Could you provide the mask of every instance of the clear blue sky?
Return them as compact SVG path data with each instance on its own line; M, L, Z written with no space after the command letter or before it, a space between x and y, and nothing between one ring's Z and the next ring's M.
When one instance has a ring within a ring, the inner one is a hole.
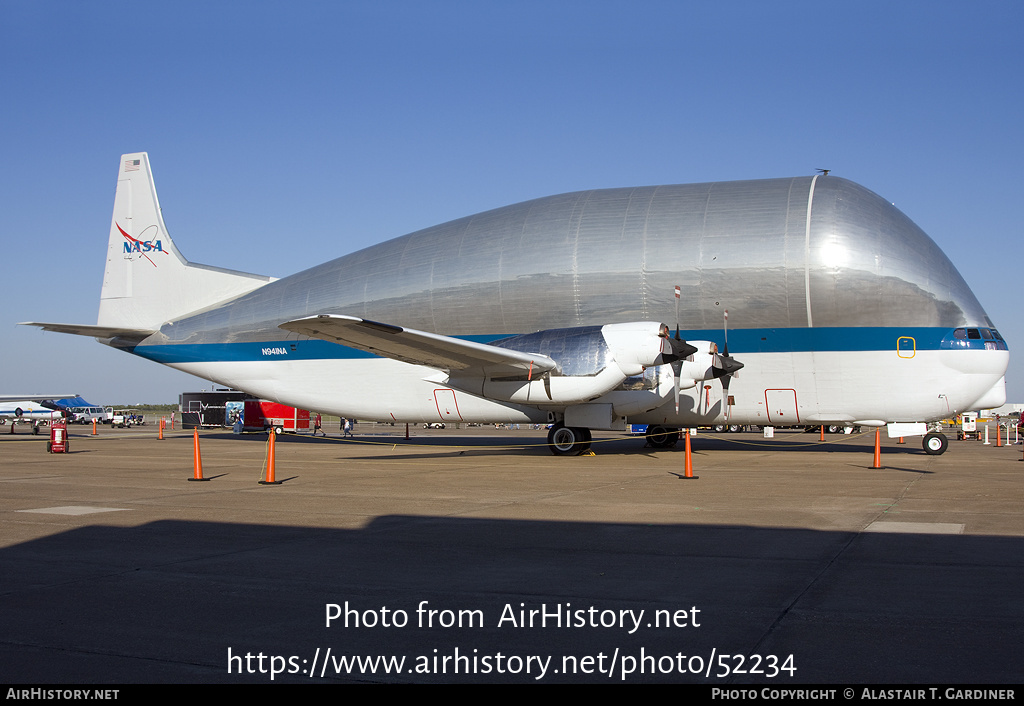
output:
M149 152L168 228L186 257L198 262L281 276L410 231L523 199L590 188L807 175L820 166L864 185L892 201L932 236L954 262L1010 344L1009 400L1024 402L1024 331L1021 244L1024 2L521 2L105 2L0 0L0 128L0 225L5 299L0 327L0 392L76 392L97 403L176 402L178 392L209 384L80 338L15 327L20 320L95 322L119 155L133 151Z

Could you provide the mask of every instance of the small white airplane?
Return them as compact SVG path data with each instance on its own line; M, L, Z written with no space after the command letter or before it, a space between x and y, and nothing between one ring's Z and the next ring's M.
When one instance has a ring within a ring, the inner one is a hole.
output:
M856 183L832 176L594 190L546 197L482 213L402 236L281 279L189 263L166 231L146 153L134 153L121 157L97 324L27 323L47 330L80 335L265 399L363 420L420 423L550 423L548 440L553 453L572 456L589 448L592 430L624 430L627 423L649 425L648 440L657 446L672 443L682 427L724 424L772 426L889 426L890 436L923 435L927 453L943 453L948 441L927 424L965 411L1003 404L1009 348L964 280L932 240L891 203ZM675 329L663 324L675 310Z
M69 414L62 408L53 402L74 395L43 395L39 396L25 395L0 395L0 424L11 423L10 433L14 433L15 423L33 423L33 433L38 434L42 424L48 424L57 419L68 418Z

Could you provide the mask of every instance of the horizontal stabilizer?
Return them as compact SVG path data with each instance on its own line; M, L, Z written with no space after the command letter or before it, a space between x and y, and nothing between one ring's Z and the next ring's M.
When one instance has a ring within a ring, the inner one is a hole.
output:
M35 326L47 331L86 336L102 339L109 339L117 337L134 338L140 341L157 332L156 330L93 325L28 322L20 322L20 325Z
M441 370L468 373L478 372L489 376L530 374L534 377L557 368L556 362L548 357L540 354L521 352L493 346L343 315L320 315L281 323L280 328L307 336L340 344L411 364L422 365Z
M58 395L0 395L0 402L28 401L35 402L39 402L49 400L59 400L71 397L75 397L78 395Z

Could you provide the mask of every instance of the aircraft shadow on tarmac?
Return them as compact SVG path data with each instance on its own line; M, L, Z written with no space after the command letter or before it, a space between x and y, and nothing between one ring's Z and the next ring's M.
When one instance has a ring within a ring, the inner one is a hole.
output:
M1024 676L1020 655L1024 632L1024 541L1013 537L868 533L734 526L536 521L393 515L378 517L356 530L167 520L131 527L91 525L1 549L0 680L10 683L87 682L270 682L270 656L296 656L295 662L277 662L276 682L535 682L540 664L526 662L527 655L554 656L542 681L626 683L650 681L726 684L757 682L777 686L795 683L951 683L1020 682ZM325 677L305 674L318 648L336 655L391 655L407 659L402 673L335 674L333 661ZM759 655L792 656L793 675L718 674L741 665L735 657L716 663L721 655ZM520 610L582 610L586 626L520 626ZM563 658L592 658L589 673L564 674ZM349 628L340 617L326 628L327 604L351 610ZM631 657L653 656L645 673L623 674ZM686 624L651 627L656 609ZM466 657L439 676L434 657ZM431 627L420 627L420 607L435 611ZM713 676L678 673L679 665L695 670L700 662ZM229 675L229 649L234 657L254 655L248 666L237 658ZM615 655L613 677L593 670L610 666ZM505 655L505 671L498 672L497 653ZM639 629L631 620L643 609ZM425 663L431 674L414 671ZM399 610L408 622L398 627Z

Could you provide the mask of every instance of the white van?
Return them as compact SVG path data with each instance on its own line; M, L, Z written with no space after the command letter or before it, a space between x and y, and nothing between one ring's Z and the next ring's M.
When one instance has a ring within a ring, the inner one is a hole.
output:
M74 422L81 424L88 424L95 420L101 423L108 423L110 419L110 414L102 407L73 407L68 410L74 414Z

